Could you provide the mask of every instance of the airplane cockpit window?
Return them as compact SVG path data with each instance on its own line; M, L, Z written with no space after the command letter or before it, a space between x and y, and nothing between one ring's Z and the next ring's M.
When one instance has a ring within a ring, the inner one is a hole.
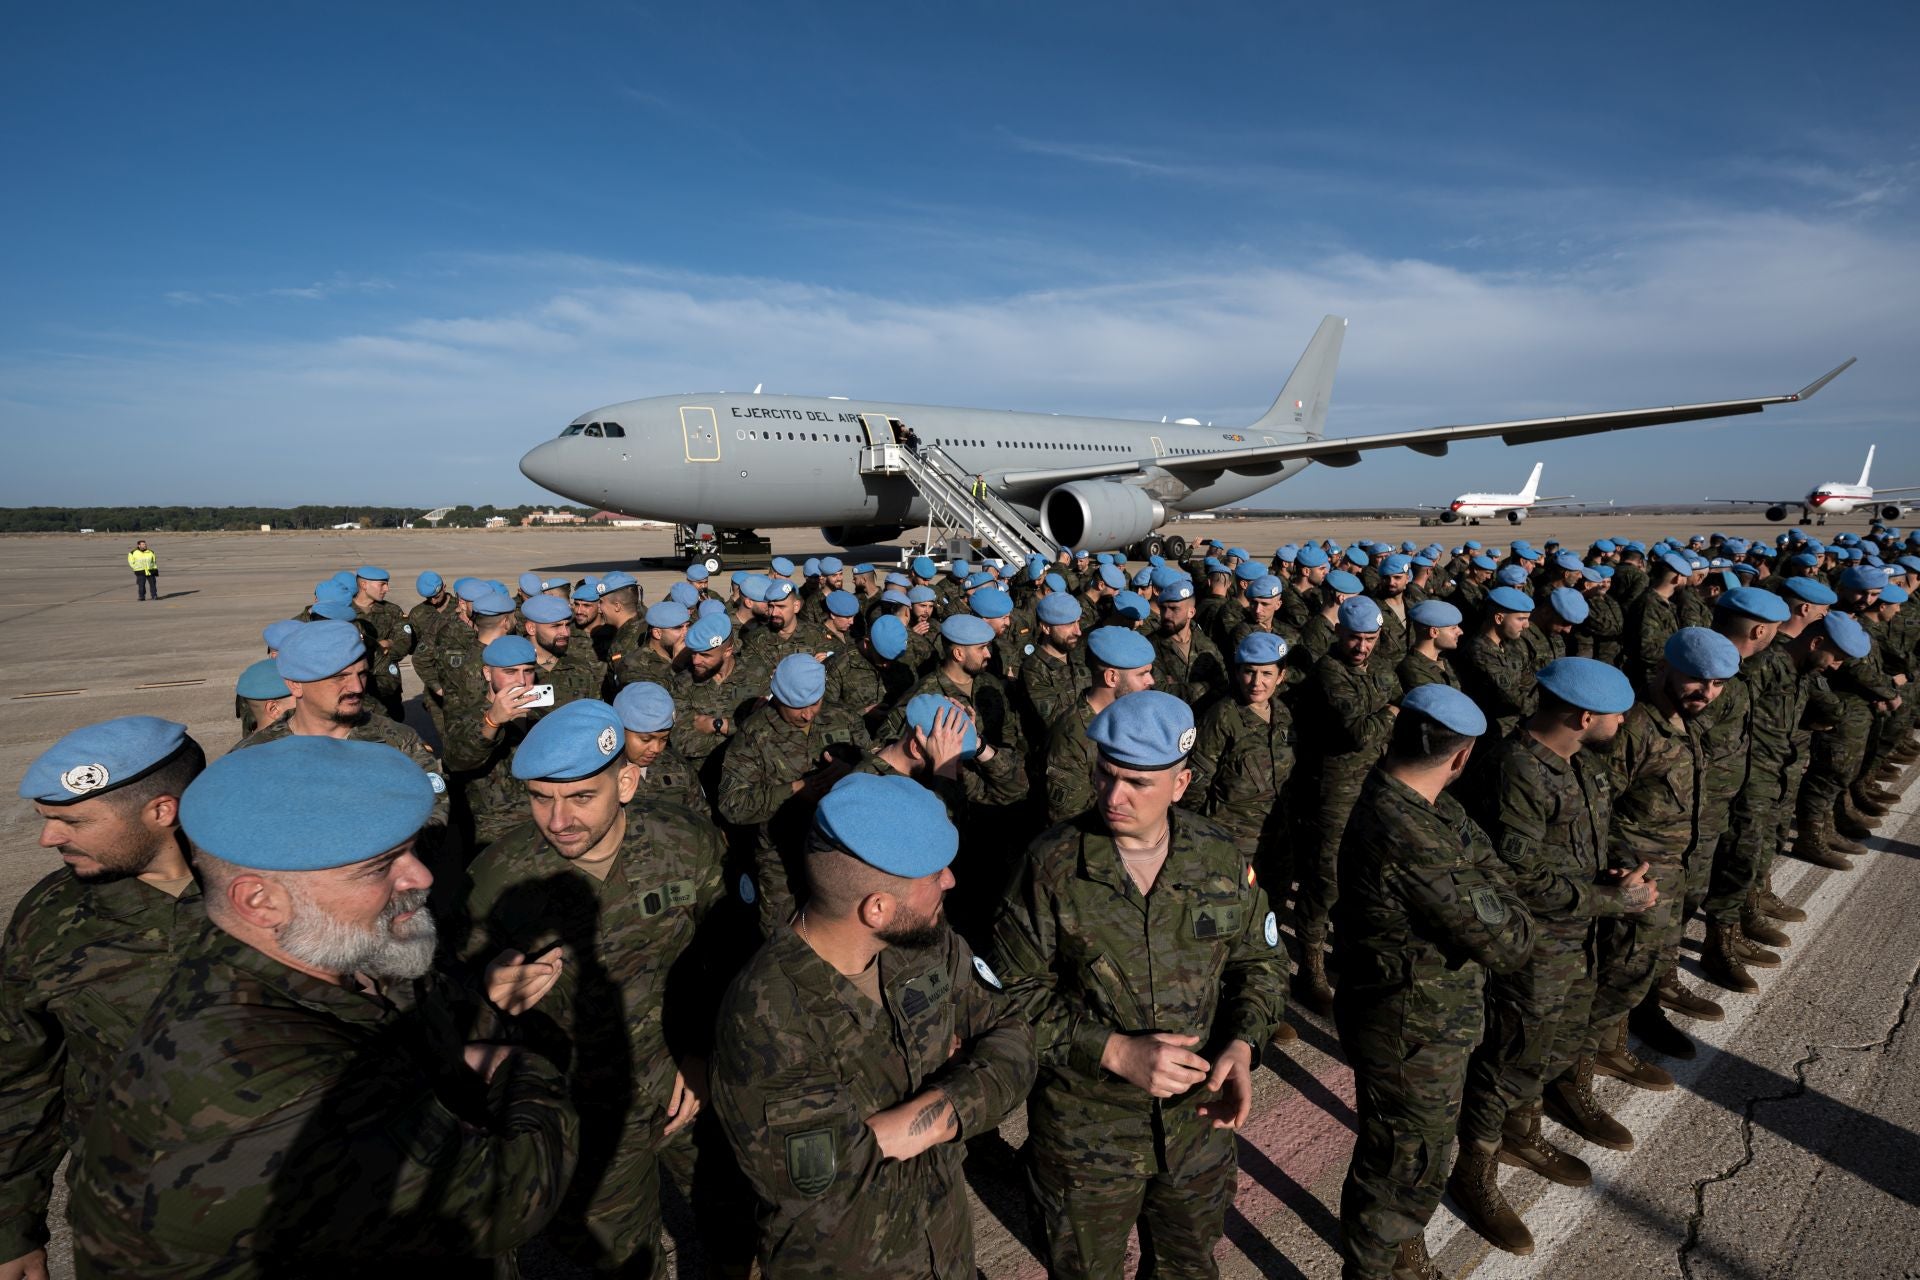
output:
M624 438L625 434L623 426L617 423L607 422L602 425L606 438Z
M602 429L601 424L596 423L588 425L584 433L588 437L598 438L602 436Z
M579 435L585 430L585 424L572 424L565 428L561 434L561 438Z

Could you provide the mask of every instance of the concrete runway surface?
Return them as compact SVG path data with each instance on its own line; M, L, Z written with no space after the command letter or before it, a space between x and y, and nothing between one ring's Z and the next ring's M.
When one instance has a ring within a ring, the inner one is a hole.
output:
M1548 1126L1595 1169L1596 1186L1574 1191L1509 1168L1501 1183L1536 1235L1537 1253L1523 1260L1492 1251L1443 1207L1429 1228L1428 1243L1447 1274L1476 1276L1791 1277L1920 1277L1920 1054L1915 1051L1920 947L1920 795L1906 797L1850 873L1780 860L1775 889L1809 912L1779 970L1761 971L1758 997L1716 992L1729 1018L1697 1029L1702 1052L1693 1062L1665 1062L1679 1088L1657 1095L1602 1079L1600 1095L1639 1139L1633 1153L1603 1152ZM318 579L367 562L392 571L394 603L409 609L418 570L512 579L527 568L579 577L667 551L665 531L541 530L149 535L161 563L162 600L138 604L124 558L131 536L22 536L0 539L0 639L7 647L0 707L0 776L14 782L43 747L74 726L123 714L152 714L183 721L213 756L237 739L230 688L240 669L264 653L259 628L302 607ZM1218 1259L1226 1277L1337 1276L1337 1198L1353 1135L1352 1088L1330 1025L1294 1010L1302 1039L1282 1055L1269 1049L1241 1146L1241 1183ZM1175 527L1189 538L1213 536L1263 554L1306 535L1498 543L1521 531L1536 545L1555 535L1581 548L1598 536L1643 539L1707 529L1769 538L1782 529L1755 516L1541 516L1521 526L1419 528L1411 521L1353 519L1192 522ZM969 1153L978 1265L989 1278L1043 1275L1029 1247L1016 1153L1025 1127L1019 1116ZM39 848L32 807L15 798L0 821L10 855L0 860L0 908L7 909L58 861ZM798 557L832 552L812 529L772 532L777 552ZM52 1274L73 1274L64 1227L56 1224ZM652 600L678 575L652 568L637 573ZM536 1250L528 1274L567 1274ZM1696 966L1700 931L1695 924L1686 963ZM412 704L409 721L431 733Z

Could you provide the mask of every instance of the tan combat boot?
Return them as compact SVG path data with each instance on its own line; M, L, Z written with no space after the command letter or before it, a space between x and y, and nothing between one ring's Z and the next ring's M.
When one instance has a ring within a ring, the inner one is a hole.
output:
M1402 1244L1390 1275L1392 1280L1447 1280L1427 1252L1424 1236L1418 1236Z
M1609 1114L1593 1095L1594 1055L1582 1054L1565 1074L1548 1084L1543 1099L1546 1114L1584 1140L1615 1150L1631 1150L1635 1142L1632 1132Z
M1757 993L1759 984L1747 971L1735 942L1740 927L1736 924L1724 924L1708 919L1706 945L1702 956L1701 973L1707 980L1727 990L1748 994Z
M1297 1001L1304 1007L1321 1016L1330 1016L1333 1011L1333 992L1328 979L1325 963L1324 938L1302 934L1300 941L1303 953L1301 968L1292 978L1292 991Z
M1760 905L1758 890L1750 890L1742 913L1742 933L1744 938L1766 946L1782 948L1792 945L1791 937L1771 921Z
M1716 1002L1690 990L1681 980L1679 972L1677 968L1663 972L1656 985L1655 992L1661 1007L1698 1021L1719 1021L1725 1018L1724 1008Z
M1789 923L1804 922L1808 917L1804 910L1787 904L1775 894L1771 882L1771 871L1770 866L1756 895L1756 901L1760 910L1770 918Z
M1537 1101L1528 1106L1510 1111L1504 1122L1502 1140L1498 1155L1501 1163L1529 1169L1552 1182L1571 1187L1591 1186L1592 1172L1586 1162L1560 1149L1545 1138L1542 1131L1542 1104Z
M1655 1092L1672 1091L1675 1086L1672 1076L1663 1069L1639 1058L1627 1044L1627 1023L1623 1020L1614 1027L1611 1034L1603 1038L1594 1059L1594 1073L1625 1081L1639 1088Z
M1530 1255L1534 1249L1533 1237L1524 1223L1507 1202L1497 1183L1497 1163L1495 1151L1481 1149L1469 1142L1462 1141L1447 1187L1459 1215L1468 1226L1497 1248L1519 1256Z
M1627 1029L1649 1050L1670 1057L1689 1061L1696 1056L1697 1050L1689 1036L1666 1018L1660 992L1655 987L1627 1017ZM1596 1070L1600 1069L1597 1061Z
M1761 968L1777 968L1783 963L1780 955L1765 948L1747 935L1743 924L1732 934L1732 948L1745 965Z
M1277 1049L1298 1041L1299 1035L1297 1029L1289 1022L1282 1020L1276 1025L1268 1043Z
M1872 834L1882 823L1878 816L1869 814L1859 808L1850 794L1843 793L1836 802L1835 815L1835 825L1842 833L1857 839L1863 839Z
M1792 850L1793 855L1812 864L1836 870L1851 870L1853 865L1844 854L1849 853L1865 854L1867 850L1843 836L1834 828L1832 815L1824 811L1817 812L1802 809L1798 815Z

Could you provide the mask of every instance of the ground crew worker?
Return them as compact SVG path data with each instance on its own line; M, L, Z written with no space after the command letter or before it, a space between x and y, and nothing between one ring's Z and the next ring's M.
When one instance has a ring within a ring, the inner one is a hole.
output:
M251 664L237 679L235 691L237 716L241 721L241 735L243 739L263 725L272 724L292 708L289 688L279 674L276 660L270 657Z
M1230 683L1226 661L1213 641L1194 627L1195 595L1192 579L1179 575L1158 590L1159 626L1151 638L1154 651L1154 686L1198 708L1226 690Z
M127 556L127 562L136 579L137 601L143 602L149 599L157 600L159 596L157 585L157 556L149 547L146 540L140 539Z
M1482 1037L1485 975L1519 970L1532 950L1535 926L1486 836L1446 788L1461 775L1488 720L1464 693L1433 683L1406 693L1383 760L1372 771L1341 846L1335 944L1342 976L1335 1016L1343 1051L1354 1070L1357 1138L1339 1202L1343 1275L1364 1280L1436 1276L1425 1247L1424 1230L1443 1193L1470 1053Z
M1412 605L1407 612L1409 649L1396 668L1396 674L1404 691L1426 684L1439 683L1460 689L1460 678L1454 670L1449 656L1458 650L1463 632L1463 616L1456 606L1442 600L1429 598Z
M1483 620L1479 630L1467 647L1460 669L1462 687L1491 719L1502 737L1536 708L1534 679L1521 638L1529 626L1534 607L1533 599L1514 587L1497 587L1487 594L1482 610Z
M682 807L710 821L712 811L693 766L672 747L671 740L675 717L675 704L669 691L661 685L643 681L624 687L611 704L623 727L626 760L639 771L634 804L665 803Z
M1073 703L1087 682L1079 607L1072 596L1058 591L1039 599L1035 614L1038 632L1031 652L1024 655L1018 674L1019 703L1023 718L1023 736L1030 742L1043 742L1047 727Z
M1572 1066L1586 1036L1594 993L1593 936L1596 919L1647 910L1657 897L1644 865L1623 879L1609 874L1608 834L1612 803L1609 775L1610 748L1634 699L1631 684L1619 670L1587 658L1556 659L1538 672L1539 706L1513 733L1487 750L1462 783L1463 799L1494 846L1517 894L1535 920L1535 945L1522 968L1489 978L1486 995L1488 1031L1469 1061L1460 1121L1461 1145L1448 1186L1468 1225L1497 1247L1519 1255L1532 1251L1533 1237L1496 1184L1498 1162L1518 1163L1563 1186L1590 1185L1588 1165L1548 1141L1541 1132L1542 1096L1546 1083Z
M1028 1175L1045 1261L1054 1277L1119 1276L1130 1229L1138 1225L1145 1269L1161 1275L1207 1276L1236 1185L1234 1132L1250 1112L1250 1069L1284 1012L1285 954L1266 893L1225 828L1176 805L1193 779L1186 762L1197 738L1190 706L1170 695L1147 689L1115 700L1088 728L1099 755L1096 806L1035 840L1021 864L994 929L994 968L1033 1029L1041 1073L1028 1105Z
M449 1260L505 1256L543 1229L566 1183L579 1133L561 1068L481 1027L474 1043L461 1041L486 1008L459 1005L455 988L431 973L438 936L425 904L432 877L412 851L437 797L417 765L385 744L297 736L221 758L188 787L179 809L205 896L208 925L191 941L132 1040L88 1128L70 1199L76 1259L81 1277L240 1274L492 1273L494 1262L449 1267Z
M370 693L390 719L404 721L403 692L399 663L410 655L413 647L413 635L404 612L386 599L391 585L389 572L384 568L368 565L355 569L355 590L350 602L358 616L373 629L377 645L369 649Z
M861 719L871 737L879 732L891 713L912 687L916 675L902 660L908 648L908 635L904 624L897 616L885 615L875 618L865 633L827 661L827 701Z
M769 1280L814 1277L854 1280L971 1280L975 1273L961 1139L990 1132L1024 1099L1033 1078L1033 1036L989 969L941 919L958 837L936 796L905 777L846 777L824 796L813 819L804 862L806 906L790 926L784 923L732 984L720 1006L713 1077L714 1107L744 1173L758 1195L759 1261Z
M1045 747L1043 768L1046 788L1046 825L1065 822L1091 808L1096 800L1096 749L1086 732L1095 718L1120 697L1154 687L1155 648L1149 640L1125 627L1097 627L1088 635L1085 646L1088 684L1081 697L1051 725Z
M707 920L723 897L723 841L711 821L674 803L635 804L642 772L628 757L623 718L604 703L582 700L556 709L532 728L513 754L511 769L527 790L529 817L479 854L469 870L461 959L476 970L498 953L511 953L491 977L518 987L520 971L539 982L551 965L559 971L524 1023L527 1043L557 1061L566 1061L582 1139L575 1170L548 1236L571 1258L594 1269L638 1276L665 1275L660 1204L661 1165L671 1165L700 1221L709 1251L739 1240L736 1212L716 1212L717 1187L691 1183L694 1130L707 1095L712 1009L731 966ZM658 686L638 684L623 690L622 697Z
M105 721L66 734L30 764L18 787L40 817L40 848L56 851L64 864L29 889L16 906L0 952L0 1117L0 1201L0 1275L46 1277L47 1211L57 1169L68 1152L80 1160L79 1144L94 1107L112 1081L114 1063L171 973L175 959L204 923L202 900L177 823L180 798L205 765L204 753L181 724L141 715Z
M725 752L715 810L723 821L743 831L742 868L736 883L741 900L756 908L762 939L769 939L793 917L797 901L790 886L801 882L796 874L814 809L821 797L856 765L869 739L858 718L824 702L826 678L823 666L809 654L788 654L773 671L768 705L745 721Z
M537 719L532 703L536 656L532 643L522 636L504 635L490 641L482 652L481 676L487 696L449 711L443 742L445 766L461 789L472 830L471 847L477 852L524 820L525 788L510 770L512 754Z
M1378 761L1390 735L1401 690L1391 667L1371 661L1382 624L1380 605L1370 597L1355 594L1339 606L1333 650L1317 661L1302 687L1300 709L1301 733L1319 749L1304 756L1296 767L1296 794L1309 798L1302 816L1305 855L1298 867L1297 934L1303 962L1294 979L1294 993L1302 1004L1324 1016L1332 1012L1333 1002L1324 956L1331 911L1338 894L1336 871L1341 839L1369 772Z

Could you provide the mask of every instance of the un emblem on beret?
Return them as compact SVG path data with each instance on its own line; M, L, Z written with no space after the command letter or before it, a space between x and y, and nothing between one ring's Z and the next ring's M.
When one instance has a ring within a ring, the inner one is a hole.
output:
M597 739L597 746L601 755L608 756L613 755L618 745L618 741L613 726L604 726Z
M89 763L76 766L63 772L60 777L61 784L70 794L83 795L104 788L110 780L110 773L104 765L97 763Z
M1182 732L1178 740L1178 749L1183 753L1190 752L1197 741L1197 729L1189 728Z

